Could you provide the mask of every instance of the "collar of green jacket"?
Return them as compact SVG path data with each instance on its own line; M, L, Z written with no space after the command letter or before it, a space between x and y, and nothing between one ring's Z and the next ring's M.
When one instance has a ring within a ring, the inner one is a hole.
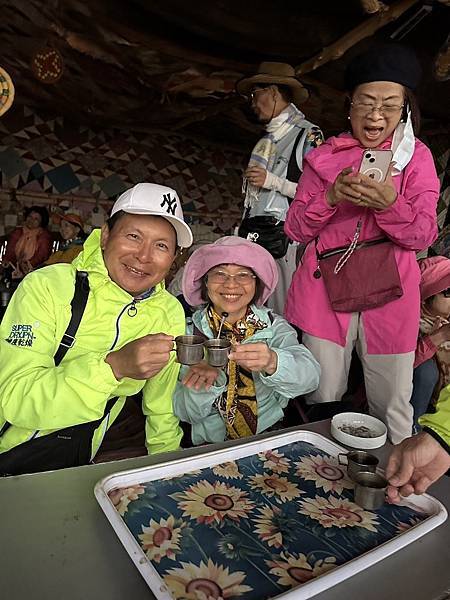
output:
M110 279L103 257L102 251L100 245L101 229L94 229L84 243L82 252L76 257L72 263L76 270L81 271L85 271L89 273L89 282L91 289L104 285L108 283L114 286L129 298L133 298L130 294L121 288L114 282ZM153 295L165 290L164 280L155 286Z

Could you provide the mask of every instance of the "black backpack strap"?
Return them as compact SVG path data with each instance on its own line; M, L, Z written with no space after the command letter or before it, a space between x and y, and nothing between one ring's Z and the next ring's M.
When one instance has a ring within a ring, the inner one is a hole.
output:
M287 169L286 178L289 181L294 182L298 182L301 172L297 162L296 153L297 147L305 131L305 128L301 128L297 136L292 150ZM289 204L294 199L288 198Z
M74 345L75 339L75 335L81 321L87 302L90 290L88 277L88 273L83 271L77 271L76 276L74 296L71 302L72 317L62 338L59 346L54 356L55 366L58 366L69 349ZM12 426L9 422L5 422L0 431L0 437ZM117 398L112 398L110 407L108 403L104 416L98 421L100 422L111 409Z
M87 302L90 290L88 275L88 273L83 271L77 271L76 274L75 289L73 298L71 302L71 308L72 314L71 319L63 336L54 357L55 366L59 365L67 352L69 348L73 347L75 340L75 336L81 321Z

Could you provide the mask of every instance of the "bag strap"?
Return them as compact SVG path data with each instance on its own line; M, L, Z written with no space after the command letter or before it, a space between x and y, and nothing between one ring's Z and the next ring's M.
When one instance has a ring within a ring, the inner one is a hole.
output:
M88 273L84 271L76 271L76 278L74 295L71 302L71 318L66 330L61 340L58 348L54 356L55 367L59 365L67 352L75 344L75 335L78 329L86 307L90 290Z
M362 225L362 219L360 218L357 223L356 229L352 240L348 248L337 262L334 268L334 273L337 275L349 259L355 250L359 237Z
M319 253L316 246L316 256L318 261L329 258L333 256L346 252L349 246L345 246L329 249ZM356 250L371 246L390 242L390 239L386 237L363 241L357 243L355 249Z
M87 302L90 290L88 273L83 271L77 271L76 275L74 295L71 302L71 306L72 314L71 319L63 336L54 357L55 366L58 366L67 352L75 343L75 335L81 321ZM108 401L103 417L98 421L101 422L106 414L108 414L117 398L117 396ZM0 431L0 437L11 427L11 423L5 422Z
M289 161L286 174L286 180L293 182L297 182L301 175L302 171L301 167L297 164L297 148L301 139L307 129L301 128L296 138ZM294 198L288 198L289 205Z

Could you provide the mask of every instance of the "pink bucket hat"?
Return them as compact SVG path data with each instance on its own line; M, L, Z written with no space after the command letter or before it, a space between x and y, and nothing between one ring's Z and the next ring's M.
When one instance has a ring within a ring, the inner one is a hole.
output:
M441 292L450 287L450 259L442 256L436 256L420 260L419 263L421 273L420 290L421 299L422 301L436 294Z
M204 245L192 253L185 266L182 281L182 291L187 302L192 306L197 306L204 303L201 294L202 277L212 268L221 264L235 264L249 268L256 274L262 285L261 297L255 302L259 305L264 304L276 287L278 280L278 270L274 259L263 247L255 243L237 236L225 236L210 244Z

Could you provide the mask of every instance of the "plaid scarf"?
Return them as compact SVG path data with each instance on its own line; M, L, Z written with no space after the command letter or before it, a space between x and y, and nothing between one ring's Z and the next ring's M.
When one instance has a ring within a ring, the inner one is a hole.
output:
M254 382L251 371L237 365L235 361L229 360L227 370L228 380L227 389L216 402L216 406L226 425L227 439L238 439L256 434L258 418L257 413L257 401ZM267 324L260 320L249 307L244 318L232 325L225 321L220 335L230 340L232 344L240 343L249 338L258 330L266 328ZM208 306L206 315L211 329L216 337L221 318L212 306Z
M248 166L258 166L270 172L272 172L277 155L277 142L280 140L296 126L304 125L305 115L292 103L281 113L270 121L266 126L266 134L256 144L251 154ZM245 207L251 206L258 198L260 188L251 184L244 177L242 190L245 195L244 204Z

